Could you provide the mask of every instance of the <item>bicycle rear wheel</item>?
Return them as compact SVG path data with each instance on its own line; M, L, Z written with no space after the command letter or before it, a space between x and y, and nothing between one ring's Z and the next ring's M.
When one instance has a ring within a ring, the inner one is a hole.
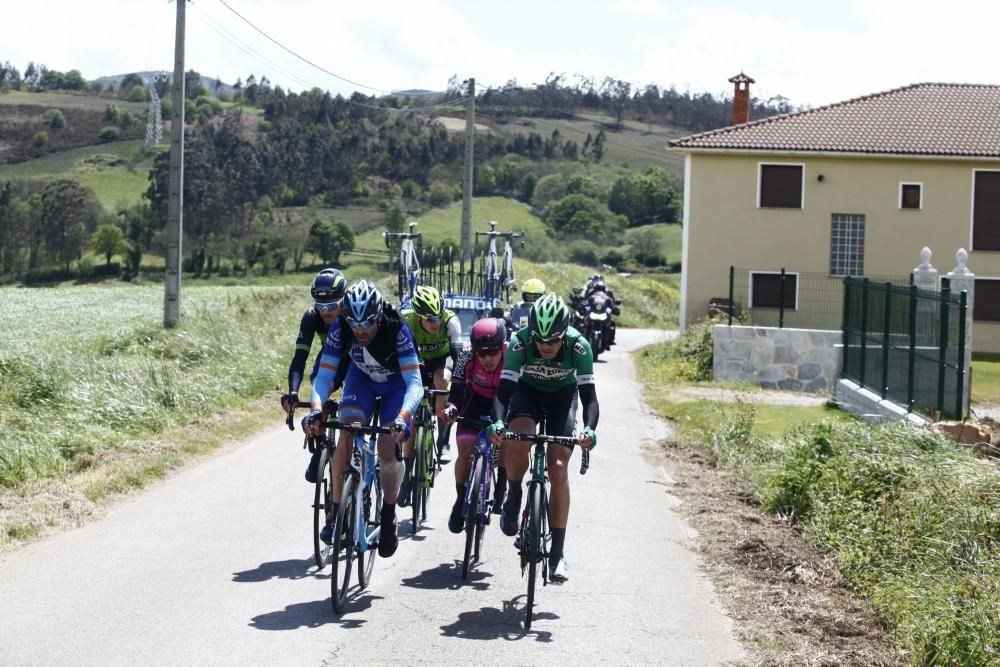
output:
M362 518L366 536L372 536L379 525L379 518L381 514L382 496L380 481L377 475L374 481L364 493L362 512ZM377 553L376 539L368 539L367 550L359 555L358 582L361 589L365 589L370 581Z
M355 553L356 530L355 525L355 499L354 488L357 482L348 474L344 482L340 505L338 511L334 529L333 546L332 550L331 595L334 612L339 615L343 613L348 592Z
M527 543L524 547L527 551L528 569L528 581L525 624L525 629L530 629L533 611L537 572L543 556L541 513L542 509L541 494L537 483L530 485L528 492L528 505L529 513L526 539Z
M317 469L319 473L315 486L313 509L313 528L314 558L317 568L323 569L330 552L331 546L320 539L320 533L328 522L333 522L336 518L330 515L333 505L331 496L332 480L332 466L330 454L330 450L324 447L321 453Z

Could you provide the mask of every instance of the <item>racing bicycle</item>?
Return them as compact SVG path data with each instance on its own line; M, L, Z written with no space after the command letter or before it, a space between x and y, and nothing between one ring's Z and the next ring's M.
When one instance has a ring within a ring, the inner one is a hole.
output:
M523 248L525 243L525 236L524 232L507 231L503 232L495 230L497 221L489 221L490 231L476 232L476 240L481 235L486 236L489 240L488 250L483 260L483 297L488 298L500 298L502 291L505 295L505 299L509 301L509 292L515 281L513 258L512 239L519 239ZM502 258L498 260L495 240L499 237L505 238Z
M530 468L531 478L527 485L527 503L523 511L517 538L515 544L518 548L523 576L527 571L527 598L525 616L525 628L530 630L537 577L540 564L543 586L549 582L548 559L551 534L548 517L548 505L546 453L545 448L547 444L571 446L579 444L578 438L569 436L551 436L544 433L532 434L505 432L502 438L509 440L533 442ZM589 450L583 449L580 474L586 474L589 467Z
M490 422L489 416L484 416L479 419L457 417L455 422L476 427L479 432L473 455L461 512L465 519L465 545L462 570L462 580L468 579L470 569L473 563L479 562L485 528L490 522L490 516L494 503L494 497L492 492L496 485L496 468L498 451L485 431Z
M415 220L408 223L409 232L383 232L386 248L390 247L390 240L401 240L398 266L397 287L399 300L402 302L412 298L417 282L420 270L416 247L417 243L422 241L422 233L413 231L418 224Z
M335 431L330 430L323 439L305 435L303 446L313 455L317 448L322 448L318 462L313 503L313 531L314 561L318 569L322 570L325 566L331 546L320 538L320 533L326 525L334 523L332 514L333 504L331 496L332 484L332 459L336 444ZM293 414L289 413L286 419L286 424L290 430L294 430ZM294 408L308 408L312 406L309 402L298 401ZM336 414L337 403L330 401L331 414Z
M424 395L417 409L413 420L414 442L414 457L411 486L410 486L412 514L412 533L416 534L420 525L427 517L427 505L439 465L436 453L437 418L432 405L437 396L447 395L450 391L424 387Z

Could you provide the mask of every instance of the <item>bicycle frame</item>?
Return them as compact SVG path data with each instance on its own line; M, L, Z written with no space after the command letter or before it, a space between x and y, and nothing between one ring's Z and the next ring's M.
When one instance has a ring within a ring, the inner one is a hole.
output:
M479 497L482 501L477 512L476 521L481 525L486 524L492 499L488 494L489 490L495 487L496 477L494 468L498 454L492 442L491 438L487 436L485 430L480 430L473 454L473 459L466 485L466 489L462 509L462 516L468 516L474 489L478 489ZM481 457L484 462L484 473L478 480L476 479L477 463ZM460 420L465 423L476 422L476 420Z
M369 550L369 544L377 541L380 529L377 524L369 533L362 520L364 493L370 493L378 476L377 453L377 434L392 432L389 427L377 426L363 426L355 424L348 425L330 421L327 426L332 426L355 433L352 442L353 447L347 469L344 469L345 483L352 483L355 497L354 508L355 527L354 548L357 553L362 554Z

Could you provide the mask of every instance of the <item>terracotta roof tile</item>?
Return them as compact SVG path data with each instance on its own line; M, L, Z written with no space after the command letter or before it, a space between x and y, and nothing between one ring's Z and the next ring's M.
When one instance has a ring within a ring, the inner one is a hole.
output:
M805 111L782 115L684 137L670 142L670 146L679 148L779 151L837 152L985 157L1000 157L1000 85L920 83Z

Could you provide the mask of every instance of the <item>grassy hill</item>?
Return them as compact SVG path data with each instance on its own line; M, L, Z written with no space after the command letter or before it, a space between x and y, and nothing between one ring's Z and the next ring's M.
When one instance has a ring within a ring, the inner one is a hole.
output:
M545 137L550 136L554 130L558 129L563 138L574 140L582 147L587 135L594 137L603 129L606 139L606 152L601 163L611 165L628 164L633 167L659 166L682 177L684 160L683 156L667 150L668 141L691 133L671 126L653 125L626 120L622 129L613 128L613 118L596 114L579 114L573 119L557 119L517 117L506 123L491 122L488 117L477 118L477 122L488 123L491 130L507 136L535 132Z
M131 205L139 202L141 195L148 187L148 174L153 162L153 156L144 156L140 150L145 143L139 139L77 148L14 164L0 165L0 179L49 179L64 178L76 181L92 189L106 209L111 210L120 204ZM160 145L160 150L166 150L168 146Z
M489 229L487 222L493 220L498 221L498 229L507 230L525 231L529 242L533 235L537 237L544 235L544 223L530 211L530 207L520 202L502 197L478 197L473 199L472 208L473 231L485 231ZM456 202L446 208L432 210L416 219L420 224L417 229L422 232L425 241L436 244L446 240L452 240L457 244L460 240L461 218L462 207L460 202ZM379 227L357 236L356 250L386 252L386 247L382 236L383 228Z

